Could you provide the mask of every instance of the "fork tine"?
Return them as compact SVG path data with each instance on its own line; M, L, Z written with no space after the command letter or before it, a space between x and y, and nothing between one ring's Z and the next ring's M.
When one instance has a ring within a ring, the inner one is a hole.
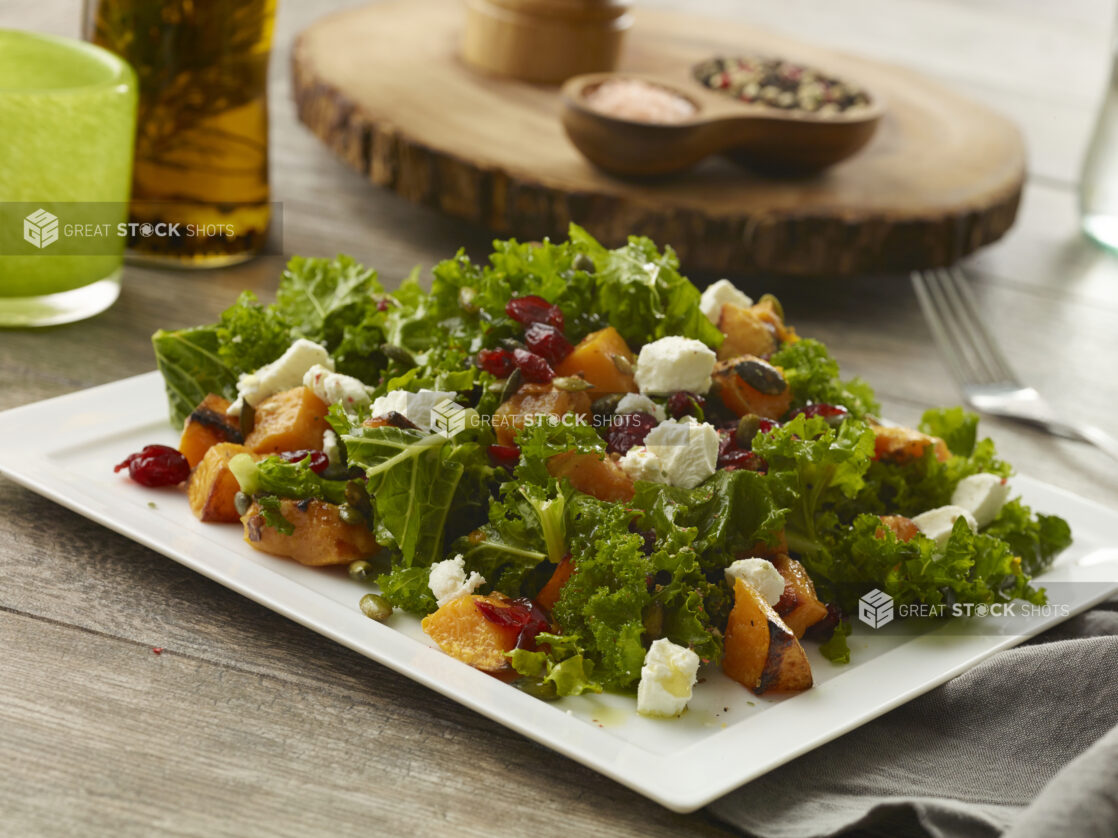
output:
M945 324L949 316L940 309L938 300L932 296L930 285L935 281L928 272L912 271L911 280L919 303L942 356L955 380L960 383L968 381L968 375L962 364L962 360L955 347L955 343Z
M996 378L975 341L966 314L962 309L962 304L952 286L951 278L945 269L938 269L933 272L934 281L932 285L933 297L937 299L948 329L952 335L956 351L963 359L967 374L962 383L966 384L986 386L990 385Z
M979 316L974 296L964 274L958 267L946 271L949 280L948 291L954 295L958 303L962 320L968 324L976 347L996 380L1020 387L1019 381L1008 361Z
M969 385L987 385L990 380L989 372L984 366L967 333L962 327L952 299L944 289L945 279L938 270L923 272L923 281L929 303L939 322L938 328L942 338L939 342L940 352L949 359L949 366L959 385L965 388Z

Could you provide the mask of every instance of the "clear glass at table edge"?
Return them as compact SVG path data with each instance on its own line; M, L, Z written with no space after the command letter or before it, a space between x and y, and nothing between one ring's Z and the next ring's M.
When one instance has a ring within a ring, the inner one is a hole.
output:
M17 30L0 31L0 327L56 325L90 317L110 307L119 295L124 239L117 235L74 236L75 229L113 231L128 218L137 96L135 76L129 64L109 52L81 41Z
M1118 26L1112 33L1111 51L1112 59L1110 74L1091 138L1084 158L1079 187L1079 208L1082 230L1092 240L1110 251L1118 253Z

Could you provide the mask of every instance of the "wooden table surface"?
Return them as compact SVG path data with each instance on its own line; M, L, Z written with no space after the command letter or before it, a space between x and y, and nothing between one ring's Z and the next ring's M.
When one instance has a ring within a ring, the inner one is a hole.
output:
M717 835L729 832L704 813L676 816L591 772L0 477L0 835L295 835L316 834ZM1018 224L1006 239L969 260L988 319L1020 373L1066 410L1118 434L1118 261L1078 236L1075 191L1078 167L1106 76L1114 0L781 0L708 0L704 13L751 20L810 39L916 67L1002 110L1022 125L1029 145L1031 175ZM283 203L283 251L315 255L349 252L394 282L418 262L428 266L462 246L483 253L488 238L482 231L419 209L360 181L296 123L289 97L288 61L293 35L314 18L346 2L281 2L272 76L274 197ZM44 331L0 332L0 410L151 370L151 331L212 320L245 287L271 295L282 259L270 256L234 269L197 274L127 268L123 295L112 310L85 323ZM890 417L913 422L925 407L958 400L904 277L851 280L749 281L746 291L775 290L800 332L825 340L848 371L875 383ZM1094 450L992 420L985 427L1020 470L1108 504L1118 504L1118 468ZM0 26L77 34L80 0L3 0ZM682 0L640 0L648 5L685 6Z

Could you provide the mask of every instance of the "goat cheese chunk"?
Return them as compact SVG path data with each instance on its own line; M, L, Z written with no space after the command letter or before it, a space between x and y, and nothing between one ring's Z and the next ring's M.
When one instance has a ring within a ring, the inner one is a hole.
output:
M963 508L972 514L979 528L987 527L996 517L1008 499L1010 487L1006 479L997 475L988 473L981 473L966 477L957 484L951 499L951 504Z
M302 383L309 388L327 405L340 404L348 410L371 401L367 386L357 378L343 374L334 372L329 368L317 363L305 372Z
M302 385L306 373L317 364L332 372L335 364L324 347L307 339L300 338L293 343L278 359L250 373L244 373L239 376L237 384L238 397L228 410L227 415L239 416L245 403L254 407L270 396Z
M633 446L619 461L619 465L633 481L641 480L656 483L667 484L668 480L664 470L663 464L657 455L651 452L645 445Z
M628 393L621 398L615 409L615 414L620 415L639 413L645 413L651 415L658 421L664 421L666 417L665 409L647 396L634 393Z
M952 505L946 505L925 512L913 517L912 521L922 533L936 542L939 547L944 547L949 539L956 520L962 516L972 531L977 531L978 525L972 513L963 507Z
M461 596L471 594L486 581L478 572L472 571L467 578L465 573L464 556L458 555L452 558L433 564L430 569L428 585L436 600L437 605L441 607Z
M715 473L718 458L719 440L718 430L708 423L698 423L692 416L679 420L669 420L662 422L650 431L644 441L644 446L660 460L668 484L684 488L694 488Z
M685 710L692 696L692 689L696 681L700 658L694 651L662 638L653 642L644 660L638 687L637 710L642 715L668 718L678 716Z
M700 303L700 309L707 318L717 326L719 324L723 305L729 303L747 308L753 305L753 300L726 279L721 279L704 289L702 293Z
M755 588L770 606L775 606L785 591L785 579L771 562L762 558L748 558L736 560L725 569L725 578L732 588L736 580L740 579Z
M415 393L398 389L378 398L373 403L370 414L374 417L382 417L394 412L401 414L423 431L430 431L432 425L431 410L445 400L453 401L457 394L453 392L421 389Z
M716 353L700 341L677 336L669 336L647 344L642 347L638 357L635 375L636 384L642 394L665 395L679 391L687 391L700 394L708 393L712 383L711 377L716 361Z

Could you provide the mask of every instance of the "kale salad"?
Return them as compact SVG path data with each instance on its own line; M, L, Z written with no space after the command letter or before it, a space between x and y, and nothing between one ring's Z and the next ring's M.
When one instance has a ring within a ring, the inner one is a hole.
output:
M422 617L425 633L446 653L544 699L604 690L636 693L640 713L667 718L684 712L702 665L717 666L756 694L804 690L813 682L803 644L816 643L829 661L845 663L860 597L878 590L898 604L1045 602L1032 580L1072 541L1067 524L1011 498L1010 467L977 432L977 417L958 408L927 411L916 430L886 423L866 382L840 378L839 366L820 342L798 335L771 294L754 301L724 279L702 291L681 274L675 254L642 237L610 250L573 225L566 243L498 241L485 264L460 253L436 266L429 284L414 273L388 292L374 272L349 258L292 258L270 306L246 292L212 325L158 333L152 338L174 425L184 428L179 449L152 445L117 466L147 485L183 484L200 520L240 525L250 547L308 565L347 565L362 611L381 621L400 611Z

